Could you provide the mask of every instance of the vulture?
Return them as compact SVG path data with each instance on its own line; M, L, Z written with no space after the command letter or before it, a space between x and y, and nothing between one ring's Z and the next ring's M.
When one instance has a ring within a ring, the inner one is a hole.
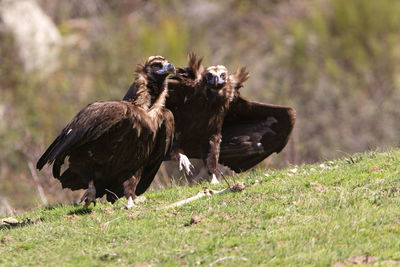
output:
M221 173L218 168L218 163L226 166L238 173L248 170L275 152L279 153L286 145L295 123L296 113L294 109L290 107L266 104L248 100L240 95L240 89L249 76L246 68L242 68L229 75L227 68L221 65L204 68L202 64L202 58L197 58L194 54L190 54L188 66L184 68L178 68L175 75L168 79L169 95L166 101L166 108L172 111L175 121L175 136L172 150L165 160L178 160L180 169L184 168L186 172L190 175L192 166L188 158L198 158L203 160L212 178L211 183L218 183L218 179ZM124 98L125 101L132 97L132 93L128 91Z
M113 202L118 198L125 196L128 200L127 209L133 208L135 195L140 195L149 187L166 154L170 151L174 137L174 121L173 114L164 105L168 92L166 79L169 74L175 72L175 67L161 56L152 56L143 64L137 65L135 81L130 88L134 93L134 97L127 101L94 102L80 111L62 131L37 162L37 169L41 170L45 164L53 164L53 176L61 182L63 188L69 188L73 190L88 189L82 197L81 202L85 201L86 208L91 203L96 203L96 198L101 197L106 194L108 201ZM61 175L61 168L66 157L69 165Z

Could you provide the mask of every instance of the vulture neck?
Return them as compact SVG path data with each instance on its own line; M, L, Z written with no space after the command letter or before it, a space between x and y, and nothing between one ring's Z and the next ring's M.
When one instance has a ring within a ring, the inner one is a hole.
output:
M167 83L165 77L160 81L148 76L147 79L142 75L139 75L136 81L138 88L137 92L132 102L136 105L146 110L150 110L164 107L165 101L168 93L167 88Z
M208 101L215 103L223 104L225 108L229 108L230 102L233 100L234 96L234 89L229 80L223 87L219 88L215 88L210 86L207 82L202 82L204 83L200 84L200 88L205 88L200 92L206 97Z

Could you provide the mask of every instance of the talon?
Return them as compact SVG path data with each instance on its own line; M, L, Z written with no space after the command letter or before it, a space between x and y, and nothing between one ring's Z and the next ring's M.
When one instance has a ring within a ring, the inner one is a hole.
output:
M210 183L214 185L215 184L219 184L220 183L217 178L215 174L212 174L212 179Z
M186 155L179 153L179 169L181 172L184 168L185 169L186 174L191 175L193 174L191 170L191 169L195 168L194 167L191 163Z
M84 207L87 208L91 203L95 203L93 204L96 205L96 189L95 189L93 181L90 181L89 184L88 188L81 198L80 203L85 202Z
M93 203L95 207L96 203L96 200L92 200L87 198L85 201L84 207L87 208L88 208L91 203Z
M125 209L130 210L135 207L137 206L135 205L132 197L130 196L129 195L127 206L126 204Z
M87 190L82 197L80 201L80 203L85 202L84 205L85 208L87 208L92 202L95 206L96 204L95 192L94 195Z

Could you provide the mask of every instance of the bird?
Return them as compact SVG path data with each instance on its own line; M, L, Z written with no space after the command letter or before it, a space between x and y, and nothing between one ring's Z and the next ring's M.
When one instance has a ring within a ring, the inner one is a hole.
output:
M211 183L217 183L221 173L217 167L218 163L226 166L238 173L245 171L253 167L273 153L278 153L286 146L294 126L296 118L296 111L292 107L267 104L249 100L241 96L240 90L248 79L249 74L244 66L235 72L229 75L227 68L222 65L213 66L206 68L202 65L203 58L197 57L194 53L190 53L187 67L177 68L176 74L168 78L168 84L169 94L166 100L166 108L172 111L175 119L175 135L173 147L171 152L164 160L179 160L179 170L184 169L189 176L193 167L188 158L195 158L203 160L211 177ZM128 92L123 99L130 99Z
M222 126L231 101L234 95L234 86L230 79L227 68L222 65L217 65L208 67L202 71L194 72L198 75L195 80L195 85L192 92L185 90L186 94L182 103L175 110L167 100L167 104L171 109L174 115L176 124L176 136L171 155L172 158L179 156L179 160L185 162L185 157L192 158L202 158L210 175L212 184L218 183L219 174L218 165L220 150L220 146L222 135ZM189 164L184 163L186 170Z
M174 137L174 118L172 112L164 107L168 92L166 79L168 75L175 72L175 67L162 56L150 56L145 63L137 66L135 73L135 79L130 87L132 98L128 101L115 101L95 102L82 109L65 127L37 162L37 169L41 170L46 164L53 164L53 176L61 182L63 188L69 188L73 190L87 189L80 200L88 207L92 203L96 204L96 198L106 195L108 201L113 202L124 195L128 201L126 208L130 209L134 207L134 196L144 193L150 185L165 156L171 150ZM60 172L66 158L68 158L68 166L62 174Z

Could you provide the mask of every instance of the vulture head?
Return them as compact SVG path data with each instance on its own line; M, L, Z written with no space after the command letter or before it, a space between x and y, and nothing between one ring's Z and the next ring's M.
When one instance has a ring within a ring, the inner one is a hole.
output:
M175 69L174 65L168 62L164 57L160 56L150 56L143 66L143 70L147 75L150 79L154 79L156 81L161 81L163 82L168 75L172 73L175 73Z
M228 77L228 71L226 67L221 65L216 65L218 66L213 66L209 67L206 69L205 78L207 83L210 90L218 91L219 90L226 84Z
M162 102L164 106L164 99L167 93L167 85L166 78L170 73L175 73L175 69L174 65L169 62L164 57L160 56L150 56L144 64L139 64L136 69L136 78L134 82L130 87L123 100L132 100L137 104L147 106L147 109L154 104L161 95L163 95L161 103Z
M165 82L168 75L172 73L175 73L175 69L174 65L169 62L164 57L160 56L150 56L144 64L138 64L136 71L137 77L139 78L139 82L142 82L146 84L151 88L155 90L152 94L158 94L161 92L156 90L162 90L167 86L162 86Z
M203 73L202 81L204 86L206 89L206 94L209 96L219 97L226 98L231 98L233 94L233 88L231 85L227 68L221 65L211 66L206 69Z

